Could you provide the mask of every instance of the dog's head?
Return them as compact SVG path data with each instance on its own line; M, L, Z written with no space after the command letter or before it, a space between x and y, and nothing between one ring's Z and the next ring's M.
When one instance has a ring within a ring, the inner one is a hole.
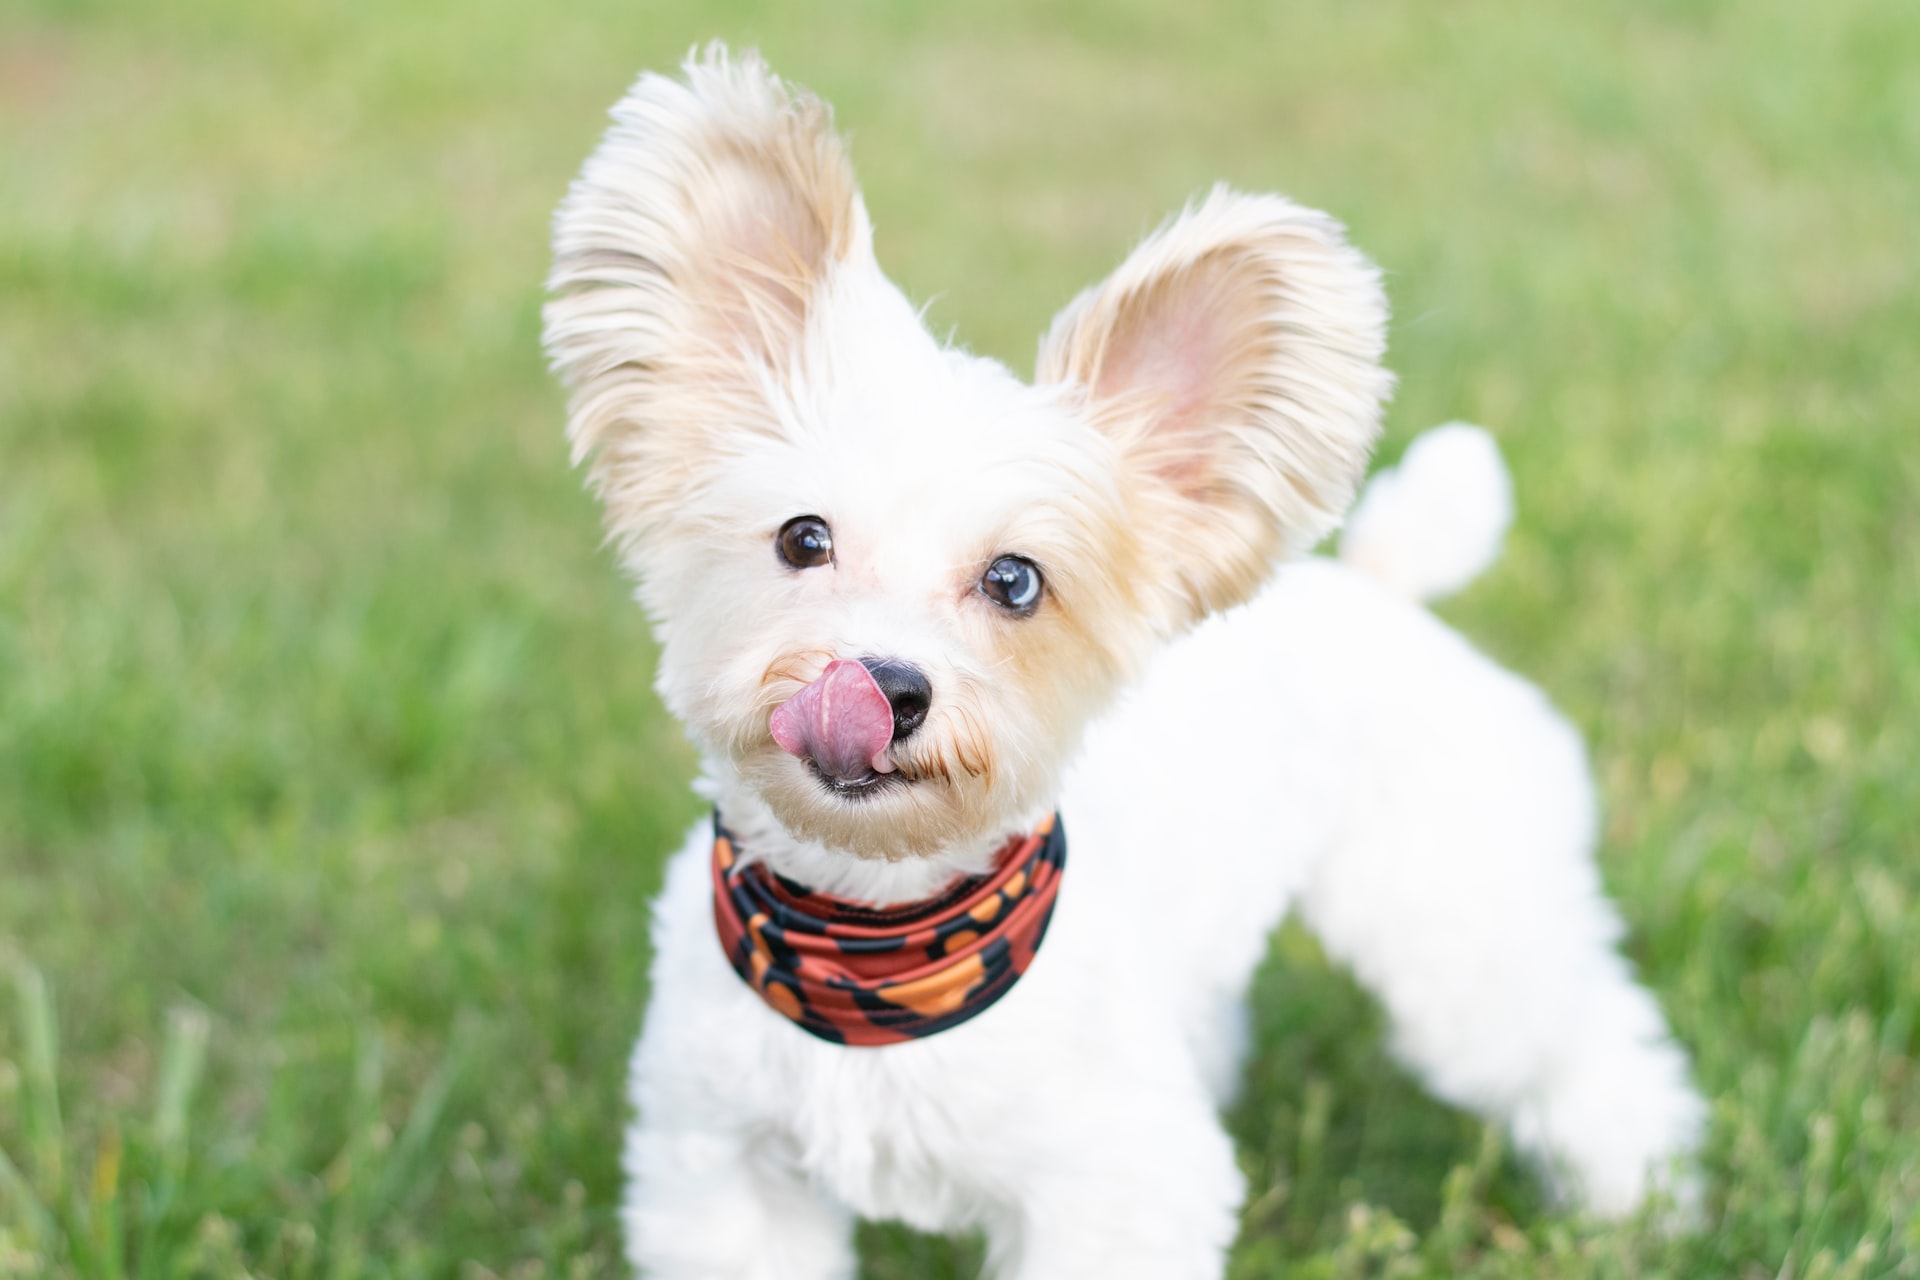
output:
M924 855L1000 834L1047 806L1082 728L1155 647L1207 614L1248 598L1282 558L1310 547L1337 523L1363 470L1390 380L1380 366L1386 309L1375 271L1329 218L1276 197L1216 191L1150 236L1109 279L1073 300L1043 339L1034 386L995 363L940 344L874 260L868 217L826 107L745 57L713 50L687 64L684 81L643 75L558 213L545 342L572 392L570 434L661 641L660 691L717 770L755 791L791 834L865 857Z

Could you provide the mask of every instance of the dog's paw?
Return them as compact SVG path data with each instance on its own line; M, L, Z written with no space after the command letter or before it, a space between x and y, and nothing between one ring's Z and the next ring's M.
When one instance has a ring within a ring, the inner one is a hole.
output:
M1707 1106L1688 1080L1687 1059L1675 1045L1665 1040L1639 1044L1607 1056L1583 1061L1558 1076L1544 1093L1518 1111L1513 1122L1514 1140L1542 1164L1550 1186L1564 1203L1610 1220L1626 1217L1646 1208L1664 1228L1681 1232L1700 1221L1703 1183L1694 1158L1705 1129Z

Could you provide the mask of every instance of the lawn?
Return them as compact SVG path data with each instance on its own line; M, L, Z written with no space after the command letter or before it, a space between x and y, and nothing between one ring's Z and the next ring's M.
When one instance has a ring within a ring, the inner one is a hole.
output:
M1488 423L1514 467L1521 513L1502 564L1444 612L1490 652L1545 685L1590 736L1607 811L1602 867L1632 926L1629 951L1689 1045L1714 1110L1703 1226L1684 1238L1558 1216L1481 1126L1424 1098L1383 1052L1379 1015L1299 930L1283 931L1258 987L1258 1054L1233 1124L1252 1186L1234 1276L1920 1277L1920 7L1907 0L1605 0L1571 9L1512 0L898 4L611 3L0 0L0 1277L587 1277L616 1275L621 1071L646 998L646 903L675 834L695 815L688 751L650 693L650 643L572 472L537 339L548 214L629 78L716 34L747 45L838 104L889 266L942 330L1025 371L1049 314L1184 197L1221 178L1333 210L1388 272L1400 388L1383 457L1447 417ZM970 1275L980 1252L877 1226L864 1236L869 1277Z

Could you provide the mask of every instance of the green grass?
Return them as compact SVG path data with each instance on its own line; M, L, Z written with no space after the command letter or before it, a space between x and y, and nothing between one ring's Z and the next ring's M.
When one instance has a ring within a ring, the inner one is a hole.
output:
M1591 736L1608 812L1602 865L1634 928L1629 949L1694 1053L1714 1114L1705 1228L1684 1240L1557 1217L1476 1123L1426 1100L1383 1054L1378 1013L1297 931L1283 932L1257 992L1259 1053L1234 1124L1252 1187L1235 1276L1920 1276L1920 251L1920 9L1906 0L1606 0L1560 14L1515 0L1252 3L722 5L0 0L0 1277L586 1277L616 1274L620 1076L645 998L646 900L692 801L687 752L649 693L650 645L564 458L560 406L536 350L546 217L628 78L713 34L752 44L839 105L890 267L942 327L1023 369L1046 317L1172 206L1219 177L1333 209L1390 273L1399 392L1387 451L1449 416L1493 425L1516 471L1521 513L1504 562L1447 613L1493 653L1544 684ZM865 1236L871 1277L968 1275L978 1252L876 1227Z

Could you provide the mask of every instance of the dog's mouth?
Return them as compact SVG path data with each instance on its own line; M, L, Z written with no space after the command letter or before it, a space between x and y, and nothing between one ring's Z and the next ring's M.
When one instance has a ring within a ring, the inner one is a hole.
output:
M884 793L913 785L916 780L898 769L884 773L870 769L847 777L824 771L815 760L808 758L804 763L824 792L838 798L862 803Z
M830 663L822 674L771 713L768 731L781 749L801 760L828 793L846 799L866 799L893 787L910 783L893 759L891 750L897 727L896 712L871 673L861 662L843 659Z

